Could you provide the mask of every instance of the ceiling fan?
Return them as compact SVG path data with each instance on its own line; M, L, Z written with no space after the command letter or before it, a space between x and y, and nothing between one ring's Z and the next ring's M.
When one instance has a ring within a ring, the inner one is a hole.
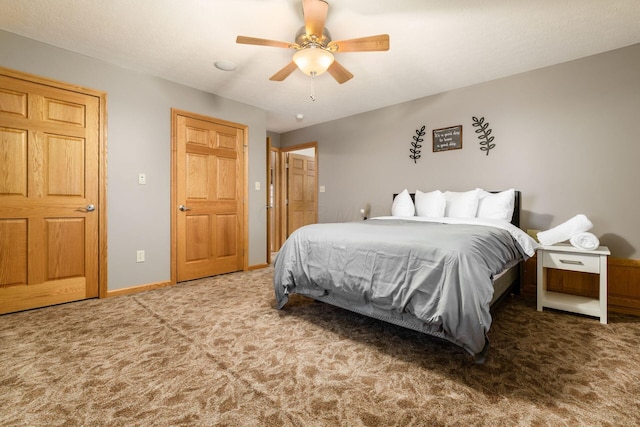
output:
M269 78L273 81L281 81L285 79L297 68L313 78L327 71L337 82L341 84L351 79L354 75L334 59L333 53L371 51L385 51L389 49L389 35L385 34L339 41L332 41L328 30L324 27L328 11L329 4L323 0L303 0L304 26L297 32L294 43L242 36L237 36L236 43L295 49L292 61Z

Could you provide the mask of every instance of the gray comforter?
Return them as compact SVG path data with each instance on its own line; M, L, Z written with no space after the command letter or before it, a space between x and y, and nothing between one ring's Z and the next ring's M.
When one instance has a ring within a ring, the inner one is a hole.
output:
M316 298L333 294L357 307L372 305L378 309L412 315L429 325L426 329L462 347L474 356L482 354L488 344L487 335L492 319L489 309L493 294L492 276L527 257L508 231L488 226L405 221L400 219L384 220L372 219L362 222L309 225L296 230L286 241L275 259L274 286L278 308L283 308L292 292Z

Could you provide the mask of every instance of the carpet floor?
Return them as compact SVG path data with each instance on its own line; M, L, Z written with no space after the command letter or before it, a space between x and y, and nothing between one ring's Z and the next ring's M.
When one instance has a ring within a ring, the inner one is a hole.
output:
M482 426L628 426L640 424L640 317L610 313L610 323L602 326L597 319L549 310L536 312L535 301L522 297L508 299L496 310L490 336L491 346L485 365L474 364L468 354L452 344L295 295L282 311L273 309L272 268L202 279L142 293L99 300L90 300L0 316L0 426Z

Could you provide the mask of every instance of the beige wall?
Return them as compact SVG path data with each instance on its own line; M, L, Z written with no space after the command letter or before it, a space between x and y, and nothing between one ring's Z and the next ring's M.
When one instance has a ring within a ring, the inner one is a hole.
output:
M480 187L490 190L515 188L523 192L522 228L548 229L581 212L594 222L593 232L612 249L613 256L623 258L640 258L640 193L638 168L640 163L640 44L586 58L509 77L282 134L279 141L282 147L313 141L318 141L319 166L319 184L325 186L327 192L319 194L319 221L324 222L358 220L360 208L370 203L372 216L389 214L392 194L406 188L426 191L435 189L460 191ZM463 125L463 149L445 152L432 153L431 130L452 125ZM472 122L472 116L483 117L489 122L496 147L487 155L481 150ZM416 164L409 157L410 142L416 130L424 125L428 131ZM370 89L384 91L384 86Z

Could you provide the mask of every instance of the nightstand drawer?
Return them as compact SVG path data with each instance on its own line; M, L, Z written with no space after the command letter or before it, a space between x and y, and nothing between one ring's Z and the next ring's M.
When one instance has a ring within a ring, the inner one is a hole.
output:
M589 255L552 252L545 251L543 254L543 267L581 272L596 273L600 273L600 257L597 255Z

